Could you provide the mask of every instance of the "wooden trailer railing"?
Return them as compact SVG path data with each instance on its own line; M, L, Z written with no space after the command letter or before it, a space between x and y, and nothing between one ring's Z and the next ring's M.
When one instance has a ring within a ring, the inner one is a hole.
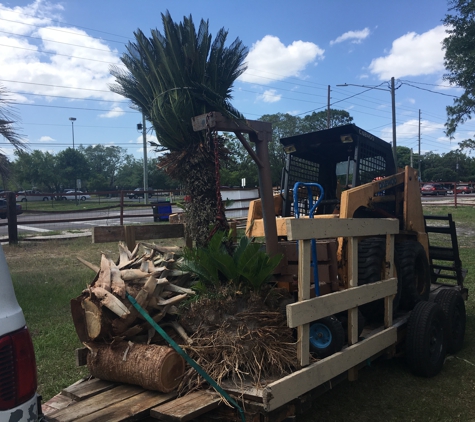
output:
M290 219L286 221L288 240L299 240L298 295L298 302L287 306L287 319L289 327L298 329L297 357L304 368L266 386L263 396L264 407L269 411L273 410L330 380L348 370L350 379L356 375L352 371L357 365L396 343L397 337L397 328L392 325L393 310L392 301L397 291L397 281L394 264L394 235L399 232L399 222L395 219ZM310 299L311 247L311 239L324 239L338 237L348 238L348 269L349 289ZM310 365L309 338L310 323L319 319L348 309L348 346L341 351ZM386 235L386 264L385 279L374 283L358 286L358 238L363 237ZM384 298L385 306L384 326L376 333L358 342L358 306Z

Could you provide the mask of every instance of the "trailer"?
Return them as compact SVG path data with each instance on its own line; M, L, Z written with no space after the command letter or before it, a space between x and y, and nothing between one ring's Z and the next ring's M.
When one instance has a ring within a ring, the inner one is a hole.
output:
M305 405L340 381L357 381L359 370L380 356L391 357L405 353L410 368L414 374L431 378L440 372L447 352L455 353L462 347L465 329L465 304L468 292L463 283L466 273L459 258L455 224L450 217L423 217L416 171L408 168L398 172L383 141L352 125L323 133L307 134L283 141L289 155L300 151L287 161L287 184L282 195L273 196L266 151L271 132L270 124L263 122L231 122L214 113L194 119L194 130L214 129L234 131L252 155L260 169L261 199L250 203L247 232L252 236L265 236L267 252L271 255L283 251L284 257L276 272L274 282L294 292L296 301L286 306L287 325L296 331L296 364L300 369L280 378L263 380L259 386L244 381L238 386L226 381L218 385L210 383L215 389L197 391L177 398L175 393L150 392L136 386L108 382L96 379L84 380L66 389L45 404L44 411L49 421L83 421L161 420L166 421L210 420L283 421L296 415ZM352 165L352 186L344 191L337 190L337 179L328 173L328 169L342 161L337 157L333 164L328 155L322 155L322 146L332 147L337 140L342 155L352 152L355 158L347 157L347 182ZM323 195L322 185L316 193L313 186L305 186L309 196L298 196L299 186L290 184L292 159L301 168L313 170L313 175L300 172L299 176L321 178L331 198L314 214ZM381 319L362 324L359 320L360 310L381 311ZM448 246L430 244L429 233L449 236ZM311 158L317 150L324 160L325 173L319 172L319 163ZM295 210L302 205L308 215L288 215L291 201ZM256 153L241 134L248 133L251 141L256 143ZM84 349L78 352L78 364L84 364ZM438 225L430 224L435 219L440 220ZM295 198L287 196L292 189Z

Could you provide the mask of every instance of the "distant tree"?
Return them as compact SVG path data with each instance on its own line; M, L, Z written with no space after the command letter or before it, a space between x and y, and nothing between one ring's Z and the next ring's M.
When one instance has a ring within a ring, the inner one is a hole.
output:
M4 137L17 151L26 150L27 148L20 135L17 128L14 126L18 123L19 118L8 105L7 90L0 84L0 136ZM9 161L0 149L0 173L4 186L9 176Z
M132 190L138 187L143 186L143 161L135 159L133 156L127 156L123 164L119 170L118 170L116 182L118 187L121 189L128 189Z
M330 109L329 111L312 112L312 113L303 117L300 129L300 133L306 133L344 125L348 124L353 123L353 119L347 111L343 110L334 109ZM328 127L328 114L330 118L329 125Z
M464 92L460 97L455 99L452 106L447 106L447 113L446 132L448 136L452 136L456 131L458 124L463 123L470 118L475 109L475 0L449 0L450 7L449 12L443 21L448 35L443 42L443 47L445 50L445 57L444 64L448 72L443 78L452 84L462 88Z
M396 147L397 155L397 159L398 167L403 168L406 166L410 166L411 164L411 154L412 156L413 168L418 168L419 159L419 155L412 152L410 148L402 146L398 146Z
M128 157L127 150L118 146L106 146L99 144L92 146L81 146L77 149L83 153L89 165L91 175L88 182L88 188L95 190L113 190L117 185L117 177L119 170L126 161Z
M191 123L192 117L214 111L218 111L231 118L244 118L230 103L233 82L245 71L244 60L247 54L247 49L238 38L226 47L228 31L220 29L213 41L209 29L209 22L202 19L197 32L191 16L178 23L174 22L168 12L162 15L163 33L156 29L151 31L151 36L147 37L140 29L135 32L135 42L127 43L127 52L121 59L127 70L115 67L110 70L117 83L110 90L130 99L135 107L142 111L153 126L158 140L157 149L166 151L160 158L160 167L172 177L179 180L192 200L187 205L187 229L199 247L207 243L210 223L216 221L217 209L215 154L215 144L206 138L206 131L194 132ZM217 148L222 149L223 141L219 140ZM221 159L225 151L220 151Z
M63 188L67 188L74 189L76 186L76 180L81 179L83 189L87 188L86 182L90 175L90 169L89 164L83 152L78 149L68 148L56 154L57 162L57 172L61 179Z
M57 168L57 159L52 153L35 150L31 152L19 151L15 151L16 159L12 164L15 180L18 186L24 189L30 189L34 187L46 192L53 192L59 189L61 182L61 175Z

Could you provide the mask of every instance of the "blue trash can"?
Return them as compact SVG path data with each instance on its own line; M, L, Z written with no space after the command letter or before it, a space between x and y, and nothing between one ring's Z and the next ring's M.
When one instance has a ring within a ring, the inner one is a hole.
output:
M156 202L151 202L151 204L153 212L153 216L154 222L164 221L168 221L169 220L169 216L172 212L172 207L170 203L171 202L163 201L158 201Z

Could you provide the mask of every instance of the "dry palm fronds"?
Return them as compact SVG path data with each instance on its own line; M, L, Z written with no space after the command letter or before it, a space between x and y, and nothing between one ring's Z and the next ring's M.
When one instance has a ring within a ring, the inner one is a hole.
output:
M207 299L193 303L187 316L186 312L180 322L187 327L187 318L201 318L202 323L191 337L194 343L183 347L188 354L215 380L219 383L225 380L230 380L238 387L244 380L260 387L267 377L281 376L294 370L296 366L296 345L291 330L287 326L285 316L282 312L268 309L260 300L255 297L248 300L241 297L233 300L229 298L221 303ZM205 382L194 369L190 368L186 373L179 387L181 394L200 388ZM234 306L229 306L232 300Z

